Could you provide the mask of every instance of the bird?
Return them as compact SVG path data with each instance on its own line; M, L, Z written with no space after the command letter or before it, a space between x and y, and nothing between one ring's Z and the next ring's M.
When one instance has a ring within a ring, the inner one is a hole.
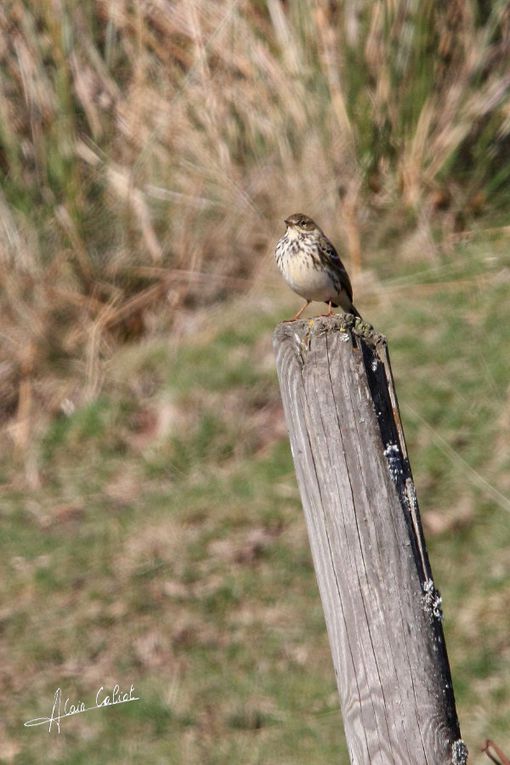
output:
M275 254L276 263L283 277L291 289L306 300L305 304L290 321L298 320L311 301L325 302L329 305L328 315L332 315L332 308L340 307L347 313L362 318L353 303L353 292L349 276L334 246L313 219L302 213L295 213L285 219L286 231L276 245Z

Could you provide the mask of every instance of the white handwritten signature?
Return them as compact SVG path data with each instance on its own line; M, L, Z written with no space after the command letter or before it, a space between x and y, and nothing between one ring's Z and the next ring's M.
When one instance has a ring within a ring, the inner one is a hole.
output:
M70 703L69 697L62 703L62 692L59 687L55 692L52 711L50 717L45 717L35 718L24 723L24 727L30 727L48 724L48 732L50 733L54 724L59 734L61 731L61 725L60 721L64 718L92 710L140 700L139 697L134 696L134 686L131 685L129 691L121 691L117 683L113 688L111 693L105 693L102 685L97 692L95 705L87 707L84 702L80 701L75 704Z

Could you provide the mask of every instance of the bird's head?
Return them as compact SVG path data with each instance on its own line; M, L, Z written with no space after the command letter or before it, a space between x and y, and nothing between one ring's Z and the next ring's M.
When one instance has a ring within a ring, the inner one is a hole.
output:
M287 230L296 233L308 234L313 233L320 233L320 229L312 219L306 215L301 213L295 213L284 220L287 226Z

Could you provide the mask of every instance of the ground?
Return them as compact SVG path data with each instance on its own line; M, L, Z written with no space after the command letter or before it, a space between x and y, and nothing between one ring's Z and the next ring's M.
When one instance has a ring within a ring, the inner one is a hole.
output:
M178 340L157 335L117 348L107 363L101 396L89 404L59 416L48 426L32 456L37 485L28 490L20 455L3 460L1 557L7 569L1 580L2 763L140 763L308 765L347 761L331 659L282 413L271 347L274 324L295 312L294 298L282 289L279 295L250 294L194 316L192 331ZM376 291L359 289L360 310L387 336L435 580L443 596L444 624L462 732L475 763L488 762L478 751L486 736L510 752L510 641L508 632L510 547L509 356L510 265L504 241L462 245L447 259L412 264L381 280ZM98 688L134 685L139 701L63 720L61 734L23 727L24 720L49 715L57 687L74 703L93 704Z

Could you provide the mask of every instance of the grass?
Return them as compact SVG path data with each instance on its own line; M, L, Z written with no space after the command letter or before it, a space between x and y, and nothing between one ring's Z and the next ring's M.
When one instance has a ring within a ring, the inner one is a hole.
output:
M181 0L172 4L93 0L60 3L11 1L0 13L0 401L1 555L9 570L1 581L2 763L52 762L315 763L346 760L331 664L275 380L269 333L276 322L297 309L277 298L271 253L284 216L299 208L314 216L343 250L363 312L389 336L403 415L436 576L445 600L447 636L463 730L475 763L484 761L476 749L488 735L509 751L508 643L508 424L508 266L509 6L505 1L334 3ZM142 701L65 720L60 737L20 726L23 720L46 713L58 684L71 699L91 702L98 687L133 683Z
M0 16L0 167L2 171L0 274L3 346L0 385L6 416L38 420L46 410L53 416L62 401L74 396L81 407L101 392L101 366L115 344L142 337L156 327L171 332L179 308L205 307L260 279L282 218L295 208L316 216L331 236L344 241L352 272L373 268L378 250L415 234L432 241L470 228L478 215L501 220L508 205L509 75L507 2L452 1L445 9L432 2L381 2L338 5L270 2L180 0L168 11L163 5L93 0L63 2L57 15L51 2L12 1ZM31 427L12 428L11 437L17 450L27 451ZM76 392L75 377L85 382ZM26 478L36 481L28 465Z
M160 339L120 347L111 357L102 398L53 421L37 454L41 488L28 492L12 467L3 466L11 482L3 496L1 554L11 573L2 579L2 630L9 654L3 656L2 731L6 763L138 761L184 763L318 763L347 760L328 645L280 406L270 344L270 330L287 309L254 295L211 315L208 311L197 317L195 331L177 344ZM508 487L508 457L504 444L507 409L508 358L500 352L510 339L501 315L510 293L504 247L499 242L462 246L437 265L413 263L385 282L368 306L360 294L360 306L390 338L393 364L436 580L444 597L446 634L463 734L475 763L486 761L476 752L486 736L509 750L510 660L507 629L510 532L508 499L498 499L475 478L482 476L503 495ZM92 703L98 687L133 684L141 701L64 720L60 736L21 727L24 720L47 714L57 686L72 699Z

